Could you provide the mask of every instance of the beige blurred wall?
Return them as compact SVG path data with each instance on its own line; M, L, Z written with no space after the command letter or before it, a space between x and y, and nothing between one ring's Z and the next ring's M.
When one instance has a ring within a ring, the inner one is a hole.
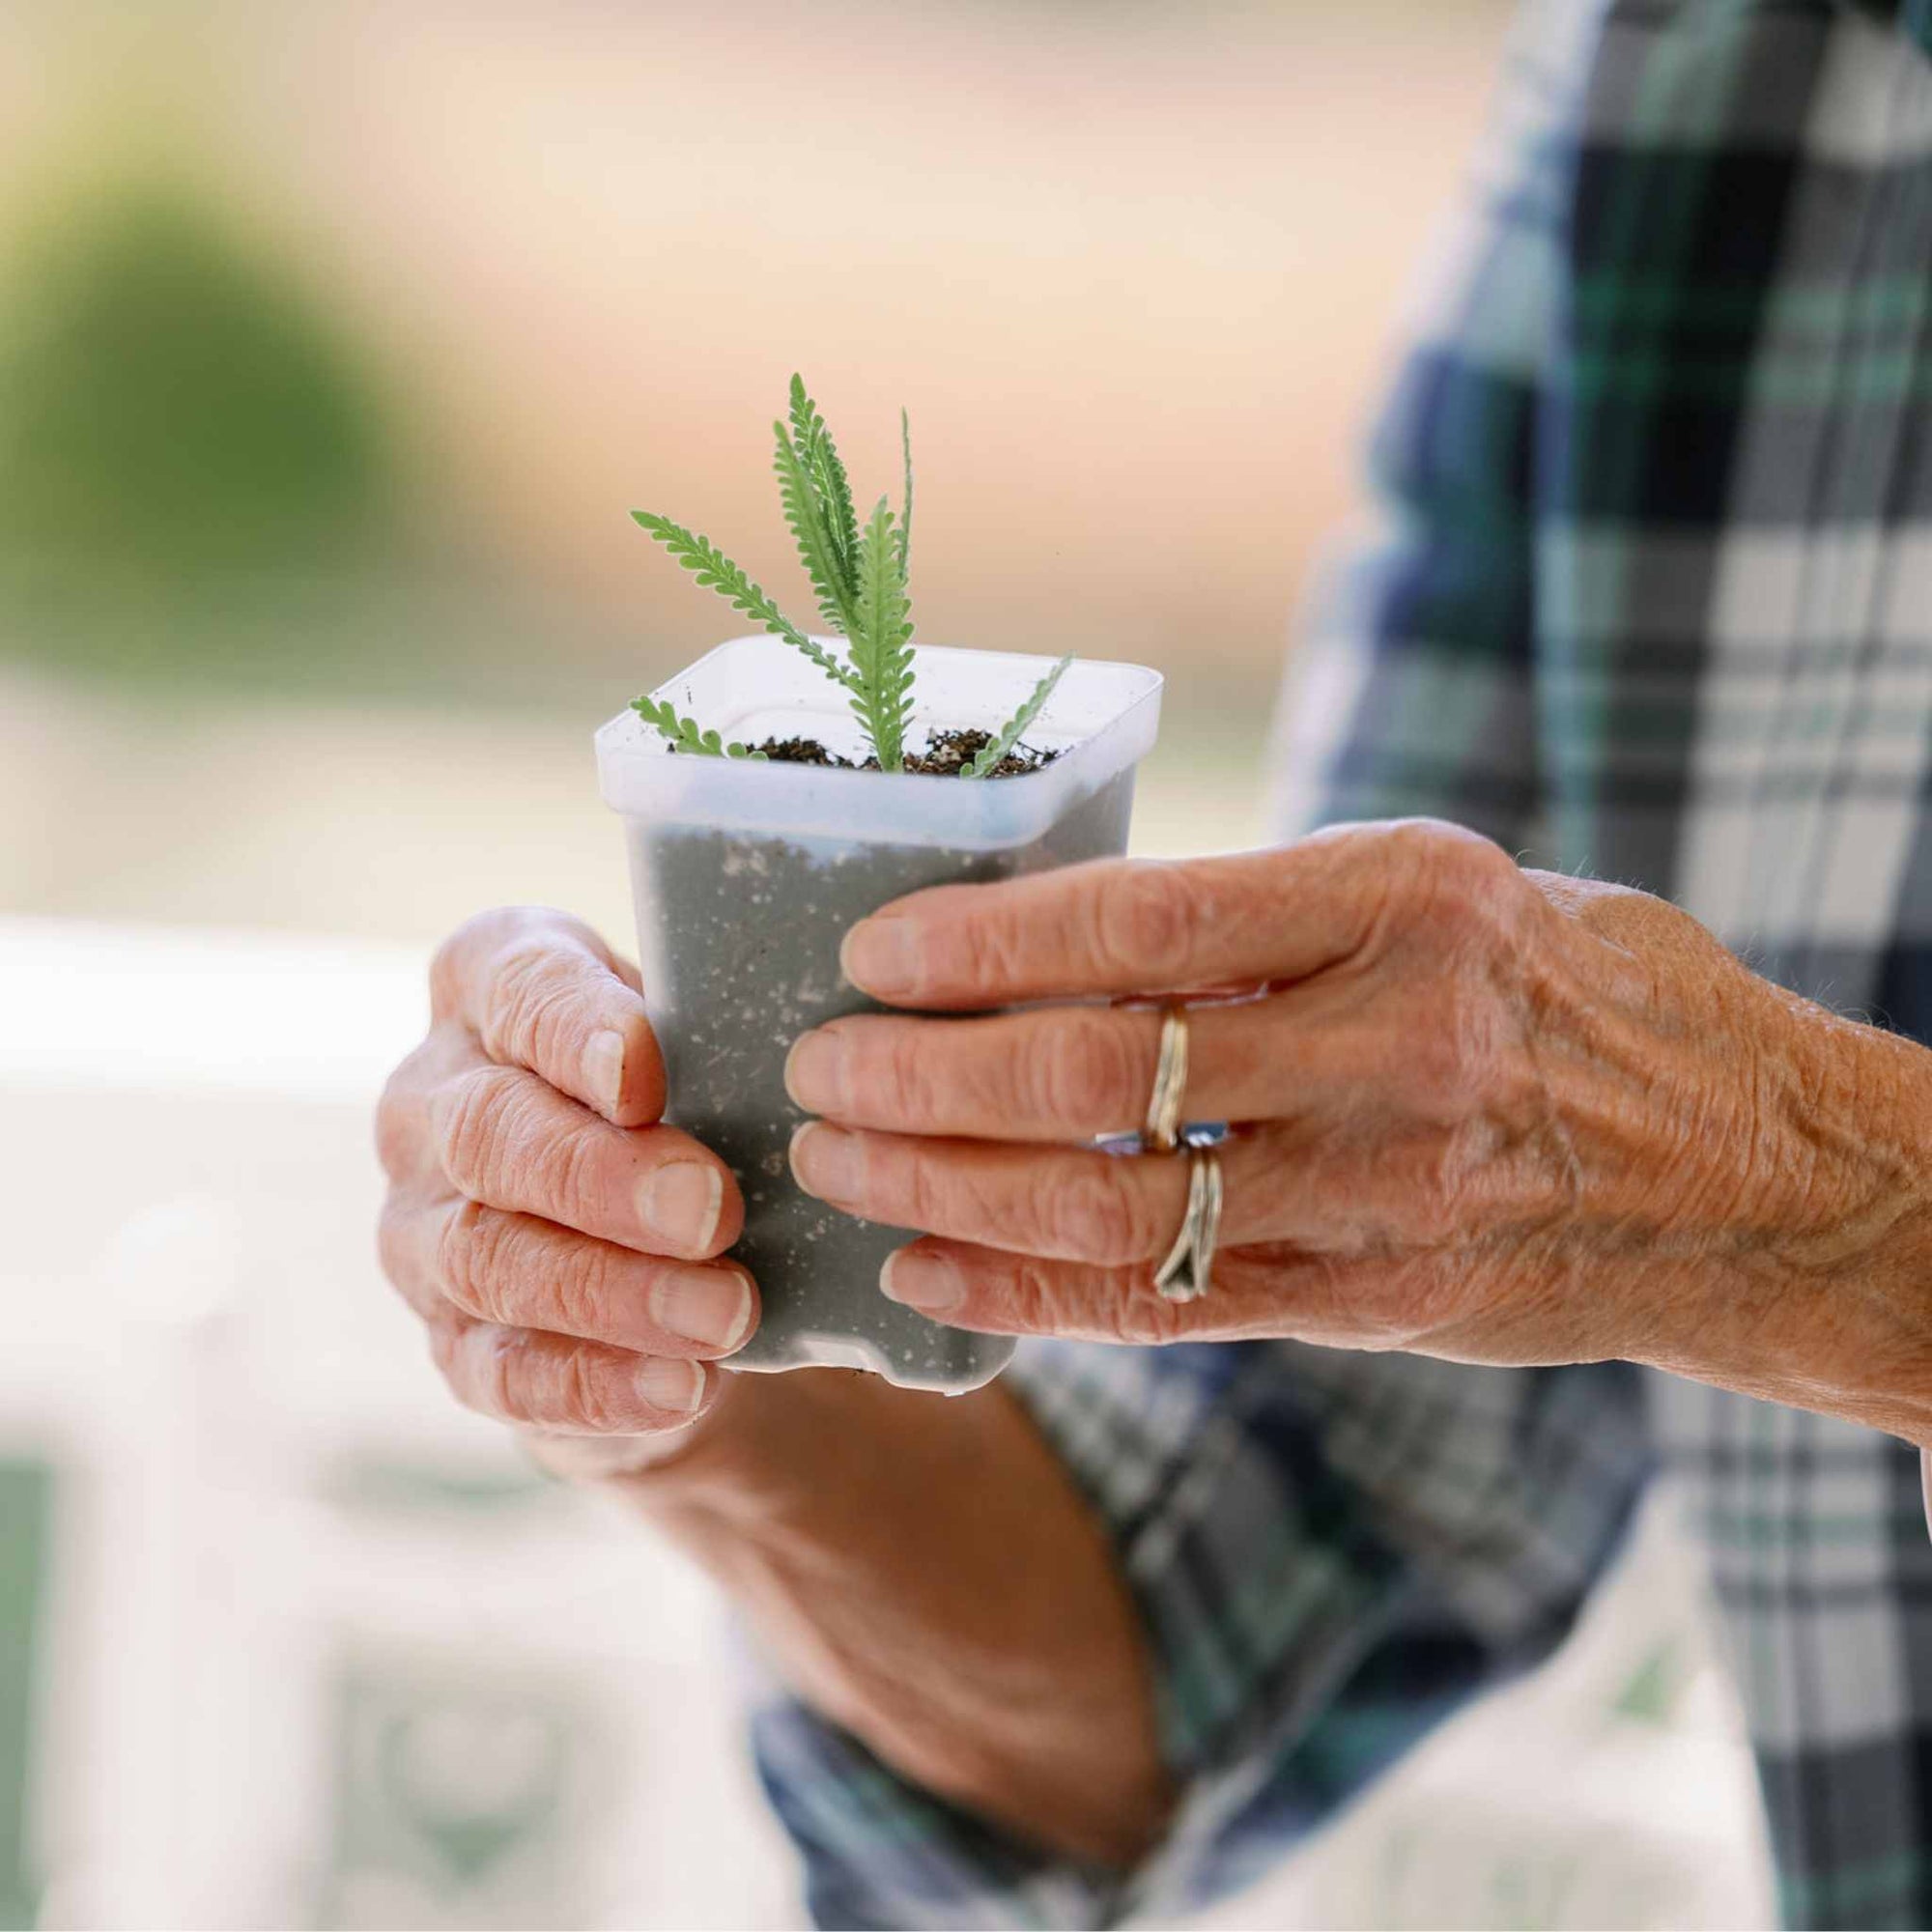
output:
M1400 295L1470 147L1507 18L1495 0L1354 5L712 5L197 4L134 8L33 0L0 12L0 215L106 155L198 174L364 336L411 408L414 501L436 569L474 592L555 701L470 729L469 709L511 696L499 652L417 716L371 719L363 693L289 701L184 692L174 725L154 697L0 676L0 724L25 814L0 857L0 907L423 934L478 895L564 896L536 855L551 835L586 852L594 827L586 727L735 625L628 523L630 506L659 507L710 531L786 600L804 608L769 478L768 425L793 366L809 374L866 491L895 481L897 406L910 407L920 469L915 609L926 639L1140 658L1170 675L1164 743L1148 773L1149 848L1193 850L1255 836L1252 803L1268 697L1312 560L1350 509L1357 436L1386 365ZM95 805L78 816L43 791L46 773ZM461 598L425 619L463 631Z
M790 588L767 470L766 424L794 365L816 386L866 484L892 479L898 404L911 407L922 468L920 604L929 635L966 641L1052 643L1245 666L1274 657L1313 547L1349 505L1352 440L1382 369L1397 295L1465 153L1506 16L1499 5L1173 5L452 6L350 4L160 8L130 40L83 9L14 9L12 71L43 76L43 129L98 92L136 113L142 82L191 115L226 185L264 208L386 340L441 429L433 487L490 555L700 643L720 620L647 552L622 512L644 501L704 526Z
M769 577L790 583L767 471L767 423L792 367L808 372L867 484L892 478L898 404L912 408L921 470L919 605L928 636L1241 667L1273 661L1313 548L1348 508L1354 435L1381 371L1395 298L1466 149L1503 20L1495 6L795 7L501 9L353 5L258 15L243 131L334 232L366 301L397 322L443 399L475 526L525 567L643 612L688 645L715 636L719 619L641 546L620 512L640 501L709 528Z

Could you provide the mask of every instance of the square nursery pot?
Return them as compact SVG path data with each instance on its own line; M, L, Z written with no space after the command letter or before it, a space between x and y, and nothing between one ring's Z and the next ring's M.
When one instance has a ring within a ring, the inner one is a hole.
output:
M787 1145L802 1118L781 1084L785 1055L800 1033L837 1016L879 1009L840 979L838 945L856 921L909 891L940 883L993 880L1124 851L1136 767L1155 739L1162 679L1135 665L1075 661L1025 741L1058 755L1034 773L983 781L680 754L632 710L603 725L596 738L602 796L625 818L647 1002L664 1049L671 1090L668 1118L712 1147L739 1177L748 1212L736 1254L753 1271L763 1294L763 1323L730 1367L757 1371L828 1364L865 1367L901 1385L961 1392L991 1380L1012 1355L1012 1340L954 1330L885 1299L877 1286L882 1264L913 1232L859 1222L799 1192L788 1172ZM862 754L862 738L841 693L817 668L777 639L756 636L723 644L654 693L731 742L810 735L845 757ZM917 747L928 728L998 728L1050 668L1050 659L919 646L916 712L905 737Z

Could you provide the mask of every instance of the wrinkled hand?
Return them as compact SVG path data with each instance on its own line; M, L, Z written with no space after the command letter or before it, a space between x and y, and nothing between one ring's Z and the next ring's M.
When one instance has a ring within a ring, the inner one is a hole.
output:
M1776 1058L1796 1001L1750 975L1691 919L1647 895L1522 870L1493 844L1451 826L1407 822L1339 828L1277 850L1181 864L1109 862L996 885L941 888L907 897L855 927L844 951L847 976L882 1002L933 1012L1086 1000L976 1018L870 1015L838 1020L801 1038L787 1066L793 1098L825 1121L802 1128L792 1154L802 1185L853 1214L931 1232L887 1264L887 1293L971 1328L1143 1342L1271 1336L1513 1364L1629 1356L1679 1364L1750 1329L1747 1352L1780 1321L1781 1274L1807 1241L1828 1243L1844 1203L1823 1192L1830 1165L1803 1128L1818 1069ZM1154 1075L1160 1015L1100 1001L1209 987L1258 990L1192 1009L1187 1119L1234 1123L1222 1151L1227 1199L1210 1294L1183 1305L1160 1297L1151 1277L1183 1218L1187 1165L1174 1156L1112 1156L1081 1143L1141 1125ZM1742 1354L1726 1378L1750 1383Z
M435 1359L455 1395L469 1406L548 1438L545 1460L585 1475L646 1462L654 1444L688 1429L719 1397L719 1375L706 1364L743 1345L758 1318L757 1293L744 1268L717 1259L742 1230L743 1201L726 1166L686 1134L657 1122L665 1100L665 1069L633 973L584 926L556 912L514 908L474 918L442 946L431 970L431 1031L389 1080L378 1115L378 1151L390 1183L380 1230L380 1254L390 1279L428 1325Z

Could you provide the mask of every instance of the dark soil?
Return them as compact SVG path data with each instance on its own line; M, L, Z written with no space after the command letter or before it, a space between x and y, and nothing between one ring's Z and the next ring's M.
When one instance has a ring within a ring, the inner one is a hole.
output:
M923 753L904 758L906 772L937 776L957 776L991 739L992 734L980 728L931 733ZM877 758L868 758L861 765L831 753L818 740L795 737L784 739L772 738L753 748L773 761L853 769L878 770ZM998 763L989 777L1022 776L1051 763L1059 753L1019 745Z
M850 761L833 755L818 740L794 737L786 739L771 738L753 748L773 761L833 767L850 768Z
M639 851L646 978L671 1087L667 1119L702 1139L735 1171L743 1190L747 1219L734 1252L760 1283L764 1320L736 1366L772 1369L838 1359L827 1339L862 1337L872 1361L914 1385L966 1387L987 1379L1010 1353L1009 1342L940 1328L877 1293L880 1264L910 1235L850 1218L795 1188L786 1151L801 1117L783 1088L785 1055L799 1033L842 1015L878 1009L841 978L838 946L852 923L892 898L931 885L1007 878L1123 850L1133 778L1125 772L1075 806L1031 845L984 853L835 838L795 842L779 835L671 824L647 827Z

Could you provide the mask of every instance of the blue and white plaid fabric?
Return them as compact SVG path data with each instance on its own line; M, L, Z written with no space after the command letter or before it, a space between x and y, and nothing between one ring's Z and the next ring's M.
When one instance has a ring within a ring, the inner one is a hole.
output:
M1412 350L1373 448L1380 524L1337 580L1296 667L1279 751L1281 827L1425 811L1475 826L1538 864L1633 882L1675 898L1767 973L1809 995L1932 1039L1932 4L1780 0L1548 0L1527 13L1511 53L1486 162L1432 277ZM1932 1567L1915 1451L1856 1428L1615 1365L1513 1372L1250 1343L1141 1351L1053 1345L1023 1352L1013 1382L1111 1528L1153 1643L1164 1745L1186 1794L1173 1835L1145 1871L1122 1877L1060 1864L920 1793L796 1704L771 1703L755 1720L767 1786L806 1856L814 1912L830 1925L1086 1925L1203 1900L1253 1877L1472 1692L1544 1658L1572 1624L1654 1470L1679 1478L1708 1550L1762 1766L1784 1913L1797 1925L1920 1925L1932 1920Z

